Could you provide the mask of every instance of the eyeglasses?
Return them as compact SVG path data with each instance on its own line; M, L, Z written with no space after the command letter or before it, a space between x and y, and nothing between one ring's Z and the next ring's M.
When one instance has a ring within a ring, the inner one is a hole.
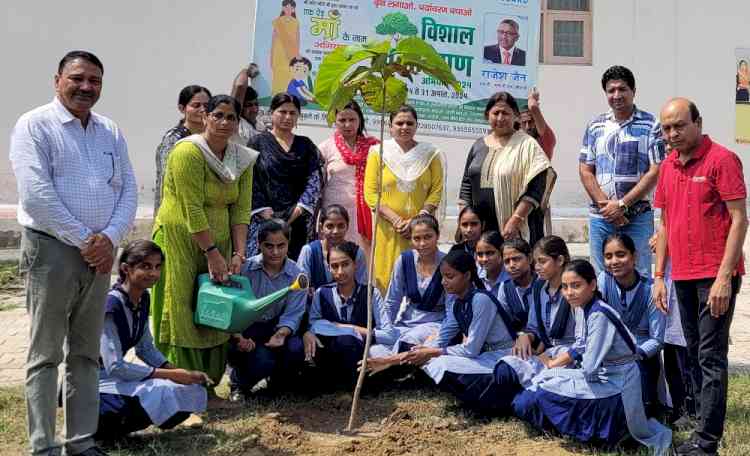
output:
M217 122L221 122L223 120L227 121L229 123L233 123L238 121L238 117L234 114L233 113L227 114L226 115L222 112L219 112L215 111L210 113L210 117Z
M510 31L497 31L498 35L507 36L517 36L518 34L518 33Z

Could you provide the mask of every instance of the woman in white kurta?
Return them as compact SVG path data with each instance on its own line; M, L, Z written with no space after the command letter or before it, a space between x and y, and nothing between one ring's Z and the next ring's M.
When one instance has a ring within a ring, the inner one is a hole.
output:
M619 312L601 300L597 290L596 274L591 264L584 260L575 260L566 266L562 281L563 293L570 305L584 310L584 351L577 358L581 368L554 368L544 370L533 379L531 386L516 396L512 405L516 415L541 429L550 427L562 434L584 442L595 442L614 445L627 435L627 430L638 441L652 449L655 455L666 455L671 446L672 432L655 420L646 418L641 395L640 373L636 363L637 351L635 339L622 321Z

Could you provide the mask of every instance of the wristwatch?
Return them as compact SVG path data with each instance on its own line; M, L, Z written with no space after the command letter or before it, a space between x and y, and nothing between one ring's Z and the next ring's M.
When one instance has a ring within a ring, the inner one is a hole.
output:
M627 206L623 199L619 199L618 202L618 206L624 210L627 209Z

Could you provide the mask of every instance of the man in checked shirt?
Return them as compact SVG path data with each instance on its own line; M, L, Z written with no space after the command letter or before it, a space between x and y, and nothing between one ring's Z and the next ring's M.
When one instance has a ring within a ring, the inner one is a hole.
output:
M26 396L31 454L59 455L63 444L55 438L55 424L58 364L65 362L64 400L65 426L64 444L68 455L95 456L105 454L96 447L93 439L98 419L98 360L106 294L108 289L115 248L127 233L134 219L137 203L137 188L125 141L117 125L109 119L91 111L101 94L103 65L95 55L85 51L72 51L63 57L54 78L56 95L52 102L28 112L20 117L11 134L10 158L17 181L19 198L18 221L23 227L21 269L27 271L27 308L31 318L30 343L26 366Z

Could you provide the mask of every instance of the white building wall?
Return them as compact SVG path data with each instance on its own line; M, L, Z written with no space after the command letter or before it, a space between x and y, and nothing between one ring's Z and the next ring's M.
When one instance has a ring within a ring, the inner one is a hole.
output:
M59 58L73 48L89 49L102 58L105 66L103 95L95 110L117 121L126 134L139 185L141 206L151 206L154 175L154 150L165 130L177 121L176 99L180 88L193 82L207 86L215 93L228 93L233 77L246 62L250 47L254 1L209 2L192 0L105 2L74 0L63 2L23 2L15 0L2 2L6 25L0 33L0 49L3 60L3 106L0 116L0 147L3 159L0 163L0 203L12 203L16 201L15 182L7 159L10 131L19 115L53 98L52 80ZM590 118L608 108L600 84L601 73L612 64L622 64L634 70L637 85L636 102L640 108L656 113L670 96L687 96L695 101L704 116L704 131L739 154L747 167L750 146L734 145L734 48L750 46L750 34L746 33L750 15L746 0L726 0L711 3L693 0L593 0L593 66L541 65L539 80L543 112L557 134L558 142L553 163L560 177L552 200L559 213L581 212L587 199L578 180L577 157L584 126ZM455 198L466 154L472 141L441 138L423 138L439 145L449 158L448 196ZM299 132L321 142L330 132L324 128L302 127ZM276 5L277 0L258 0L262 7Z

